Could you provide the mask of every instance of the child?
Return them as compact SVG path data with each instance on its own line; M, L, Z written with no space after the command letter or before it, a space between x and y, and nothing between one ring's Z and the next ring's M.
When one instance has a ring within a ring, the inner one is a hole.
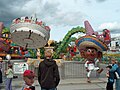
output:
M32 86L33 82L34 84L34 79L35 75L33 71L29 70L25 70L23 74L23 79L25 82L25 84L22 88L22 90L35 90L35 86Z
M106 85L106 90L113 90L114 78L114 73L110 71L112 68L112 66L110 65L106 67L107 71L106 75L108 78L107 87Z
M12 69L12 65L10 64L9 63L7 71L5 72L6 76L6 90L12 90L12 82L13 74L14 74Z

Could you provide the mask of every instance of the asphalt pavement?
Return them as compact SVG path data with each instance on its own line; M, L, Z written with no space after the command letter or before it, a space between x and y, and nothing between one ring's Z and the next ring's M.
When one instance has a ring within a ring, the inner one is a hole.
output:
M86 80L86 78L74 78L76 79L72 78L70 79L62 79L59 84L57 88L59 90L106 90L105 87L106 89L107 78L93 78L91 79L91 83L87 83ZM22 79L18 78L17 79L13 79L12 84L13 90L21 90L22 86L23 86L24 82ZM36 90L40 90L40 86L37 80L35 80L34 84L36 88ZM0 85L0 90L5 90L5 83L4 83Z
M91 75L91 83L87 83L85 76L86 78L86 72L83 65L85 64L72 63L74 64L70 63L67 63L69 64L65 64L64 73L60 71L60 75L64 74L64 76L65 74L64 79L61 79L59 84L57 88L57 90L106 90L107 79L105 75L106 71L105 69L106 65L102 64L101 63L101 67L105 68L104 69L104 70L100 75L99 77L99 74L96 78L96 74L94 71ZM24 84L24 82L22 78L22 75L18 75L18 78L14 79L13 78L12 85L12 90L21 90L21 89ZM40 87L40 86L37 79L36 79L34 83L34 84L36 88L36 90L41 90ZM0 90L5 90L5 79L3 76L4 83L0 85ZM80 76L82 77L79 77ZM98 77L100 78L97 78Z

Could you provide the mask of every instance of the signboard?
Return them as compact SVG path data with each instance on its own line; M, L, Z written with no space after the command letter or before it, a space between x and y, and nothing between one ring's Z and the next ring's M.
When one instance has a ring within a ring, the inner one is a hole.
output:
M25 70L28 70L28 64L24 62L19 62L21 63L14 63L13 68L15 74L23 74Z

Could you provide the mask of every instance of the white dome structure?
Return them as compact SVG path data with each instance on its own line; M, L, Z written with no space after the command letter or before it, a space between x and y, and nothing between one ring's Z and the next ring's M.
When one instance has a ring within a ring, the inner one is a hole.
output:
M10 27L11 35L11 37L12 41L18 45L19 45L26 48L37 48L44 47L47 43L49 39L50 35L50 30L49 26L45 26L43 22L41 21L37 21L37 18L34 18L34 20L31 16L30 20L28 17L24 17L20 18L14 19Z

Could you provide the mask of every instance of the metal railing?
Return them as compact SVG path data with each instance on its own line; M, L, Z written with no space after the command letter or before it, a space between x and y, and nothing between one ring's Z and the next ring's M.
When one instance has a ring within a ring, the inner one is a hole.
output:
M58 65L61 79L76 78L85 78L87 73L85 67L84 68L84 63L83 62L75 61L65 61L61 60L63 61L59 64ZM100 64L100 67L103 68L104 68L104 70L101 74L100 76L97 72L96 74L96 71L92 71L91 76L92 78L105 77L107 76L105 76L106 70L105 69L106 65L104 64ZM34 70L37 76L38 71L37 73L38 69L38 68L33 66L32 64L30 67L29 65L29 69Z
M62 79L71 78L82 78L86 77L86 70L84 66L84 63L83 62L75 61L66 61L62 63L59 69L61 73L60 74ZM92 77L96 77L96 72L92 72Z
M79 61L64 61L62 59L60 63L57 63L59 68L60 75L61 79L76 78L82 78L86 77L86 72L87 74L85 67L84 68L84 63ZM95 78L99 76L101 77L105 77L106 70L105 69L106 65L104 64L100 64L100 67L104 68L104 70L101 75L99 75L95 72L97 71L93 71L91 74L91 77ZM28 69L33 70L36 74L37 76L38 72L38 67L37 68L35 63L35 66L34 64L30 64L28 68ZM3 71L6 69L7 65L7 64L5 61L3 64ZM22 61L19 61L15 60L17 61L14 60L13 65L15 62L22 63L20 62ZM39 65L40 62L37 62L38 65L37 66ZM23 60L22 62L26 62ZM18 75L20 75L19 73Z

